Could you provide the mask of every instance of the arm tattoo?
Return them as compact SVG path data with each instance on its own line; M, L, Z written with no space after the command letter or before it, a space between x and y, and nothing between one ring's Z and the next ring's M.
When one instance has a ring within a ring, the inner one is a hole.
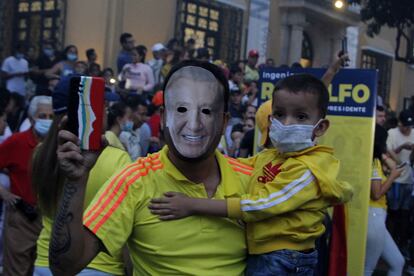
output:
M68 210L71 201L74 194L76 193L77 189L74 184L70 183L66 183L64 187L63 196L62 201L54 222L53 227L52 236L49 251L49 258L51 264L58 264L60 255L64 254L70 249L71 245L71 239L70 226L69 226L73 219L73 213Z

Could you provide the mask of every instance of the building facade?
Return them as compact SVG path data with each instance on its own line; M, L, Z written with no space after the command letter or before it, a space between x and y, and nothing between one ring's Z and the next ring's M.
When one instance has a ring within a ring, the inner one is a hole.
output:
M379 69L378 94L395 110L399 110L408 104L408 98L413 94L411 88L414 84L414 67L394 60L394 54L396 30L383 28L380 35L374 38L368 37L365 32L365 26L359 19L359 7L353 6L340 10L334 8L332 0L142 0L0 0L0 38L4 43L0 47L0 56L4 57L11 53L13 45L18 42L34 46L38 52L43 40L52 39L56 42L57 47L61 49L66 45L73 44L78 47L80 59L85 59L85 49L95 48L98 55L98 61L105 66L115 67L116 56L120 49L119 37L122 32L129 32L133 34L137 44L145 45L150 49L152 45L158 42L165 43L174 36L182 42L194 37L197 47L207 47L214 58L232 61L245 58L248 50L253 48L258 49L261 55L260 62L264 62L266 58L273 58L276 65L299 63L306 67L323 67L330 63L340 48L342 38L346 35L348 39L348 49L351 59L350 67Z

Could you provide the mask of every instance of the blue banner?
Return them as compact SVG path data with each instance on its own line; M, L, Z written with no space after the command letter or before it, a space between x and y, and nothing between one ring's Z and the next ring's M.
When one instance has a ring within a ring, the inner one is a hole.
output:
M374 113L376 100L375 96L377 87L376 78L377 80L377 74L376 70L357 69L341 69L335 76L328 88L330 95L330 103L328 109L328 115L343 116L368 117L372 117ZM259 88L259 105L265 101L272 98L272 92L277 81L291 75L302 73L309 73L320 79L327 69L319 69L311 68L307 69L271 68L266 68L260 71Z

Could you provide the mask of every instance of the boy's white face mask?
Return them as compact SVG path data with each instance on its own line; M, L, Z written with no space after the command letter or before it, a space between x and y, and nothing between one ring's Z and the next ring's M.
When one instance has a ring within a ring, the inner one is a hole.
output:
M290 125L284 125L279 121L277 119L271 118L271 123L269 133L269 137L274 147L278 149L281 153L300 151L306 149L315 145L315 142L313 140L313 133L314 129L318 126L322 119L317 122L315 126L313 125L302 125L298 124Z

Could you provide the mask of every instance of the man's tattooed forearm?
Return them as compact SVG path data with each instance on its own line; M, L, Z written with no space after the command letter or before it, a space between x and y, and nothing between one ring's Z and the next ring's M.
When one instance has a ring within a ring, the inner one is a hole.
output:
M49 260L51 264L58 264L59 256L65 253L70 249L71 243L71 239L70 226L69 226L73 219L73 213L69 211L69 206L74 194L76 193L77 189L75 185L71 183L67 183L64 187L63 195L59 209L54 222L52 236L49 251Z

